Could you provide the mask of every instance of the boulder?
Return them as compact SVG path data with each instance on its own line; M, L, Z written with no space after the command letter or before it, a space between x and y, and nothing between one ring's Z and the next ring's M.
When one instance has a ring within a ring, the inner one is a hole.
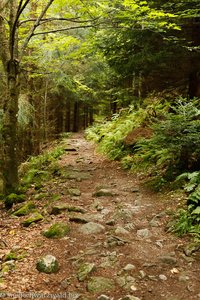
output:
M41 258L37 263L36 268L39 272L42 272L47 274L56 273L59 269L59 265L57 260L54 256L50 255L46 255L46 256Z
M115 287L114 281L112 279L101 277L92 277L89 281L87 285L87 290L91 293L99 293L104 292L109 290L113 290Z
M80 265L77 275L79 281L84 281L87 277L95 268L95 264L93 263L84 263Z
M30 218L28 218L21 223L24 227L28 227L29 226L33 223L36 223L42 220L43 220L43 216L38 212L36 212L32 213L29 217Z
M65 236L69 233L70 229L68 225L64 223L56 223L52 225L49 229L44 232L43 233L44 236L48 238L61 238Z
M87 235L92 234L96 234L101 233L105 231L105 227L103 225L93 222L88 222L88 223L83 225L79 228L79 232L80 232Z
M18 216L18 217L27 215L32 211L36 208L35 207L34 203L30 201L31 202L28 202L24 205L19 208L19 209L14 212L13 213L14 216Z
M143 229L137 230L137 236L142 238L145 239L150 238L152 235L150 231L148 230L150 229L145 228L147 229Z
M94 197L101 197L112 196L112 197L116 195L116 193L113 193L111 190L107 189L101 189L99 190L94 193L93 194Z

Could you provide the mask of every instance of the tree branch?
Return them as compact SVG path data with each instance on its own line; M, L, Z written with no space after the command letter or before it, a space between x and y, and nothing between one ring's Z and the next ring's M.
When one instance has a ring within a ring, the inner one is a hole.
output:
M54 0L49 0L47 4L39 16L36 20L29 34L25 40L24 44L22 46L20 56L20 61L28 44L31 38L33 37L35 29L38 27L43 17L46 13L49 7L50 7Z
M40 24L42 23L42 24L46 22L57 21L67 21L77 23L87 23L93 21L95 21L99 19L99 17L94 19L86 20L80 20L80 17L74 18L57 18L53 17L51 18L41 19ZM20 26L25 23L30 22L34 22L37 20L35 19L28 19L30 20L25 20L20 22L19 25Z
M41 32L34 33L33 36L45 34L60 32L65 31L76 29L87 28L95 27L95 25L84 25L80 26L73 26L75 27L71 26L73 27L64 28L53 30L52 30Z
M22 6L23 0L20 0L20 1L17 12L13 26L11 33L11 46L12 44L14 48L15 40L15 35L17 27L17 25L19 18L23 11L26 7L30 1L31 0L26 0L24 4ZM13 53L10 55L13 56Z

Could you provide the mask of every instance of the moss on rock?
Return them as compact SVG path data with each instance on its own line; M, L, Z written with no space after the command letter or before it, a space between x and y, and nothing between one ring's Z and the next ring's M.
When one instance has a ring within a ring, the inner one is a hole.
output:
M59 269L59 265L57 260L54 256L50 255L46 255L46 256L41 258L37 263L36 265L36 269L40 272L46 273L47 274L56 273Z
M61 238L65 236L69 233L70 229L68 225L63 223L56 223L54 224L46 231L42 233L45 237L50 238Z
M12 193L10 194L6 197L4 202L5 206L6 209L10 209L13 205L13 204L20 203L24 202L26 200L26 196L23 194L17 195L19 194Z
M43 220L43 216L38 212L35 212L31 214L26 220L21 223L24 227L28 227L29 226L33 223L39 222L39 221Z
M12 214L15 216L23 216L27 215L32 211L33 211L34 208L35 210L35 204L32 202L27 202L26 204L21 207Z
M87 290L91 293L99 293L104 292L109 290L113 290L115 287L114 281L112 279L101 277L92 277L89 281L87 286Z

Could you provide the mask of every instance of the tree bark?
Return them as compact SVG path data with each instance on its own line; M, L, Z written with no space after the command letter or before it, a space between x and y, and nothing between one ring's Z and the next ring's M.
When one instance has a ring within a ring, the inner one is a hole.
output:
M74 113L73 128L73 132L78 132L79 128L79 106L78 101L75 101L74 106Z
M18 107L19 87L18 78L19 72L19 68L17 60L10 60L7 65L7 77L8 95L4 105L3 130L3 167L4 189L7 193L16 189L18 185L18 169L17 146L17 119Z

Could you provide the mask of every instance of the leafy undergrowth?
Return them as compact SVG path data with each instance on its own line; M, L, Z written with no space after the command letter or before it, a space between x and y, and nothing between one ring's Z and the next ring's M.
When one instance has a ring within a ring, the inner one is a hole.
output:
M67 152L68 148L66 148L67 140L63 138L61 141L57 141L52 149L48 149L44 151L39 155L30 157L26 162L22 163L19 169L20 185L17 191L2 198L4 200L5 208L8 209L12 208L13 204L18 204L24 202L26 199L26 192L30 187L37 191L38 190L42 189L43 185L57 176L65 176L65 170L60 167L58 162L62 155Z
M184 188L188 198L186 207L179 211L177 221L171 229L179 235L190 233L199 239L200 233L200 168L200 111L199 104L195 99L190 101L180 98L176 100L174 105L169 110L169 105L165 102L147 106L136 111L132 107L128 110L123 110L119 115L115 115L112 120L95 126L87 130L87 138L98 143L98 148L100 152L106 154L110 159L114 159L120 160L124 168L139 172L144 175L147 180L147 184L157 191L161 191L166 186L171 189ZM152 130L152 134L146 134L148 130Z

